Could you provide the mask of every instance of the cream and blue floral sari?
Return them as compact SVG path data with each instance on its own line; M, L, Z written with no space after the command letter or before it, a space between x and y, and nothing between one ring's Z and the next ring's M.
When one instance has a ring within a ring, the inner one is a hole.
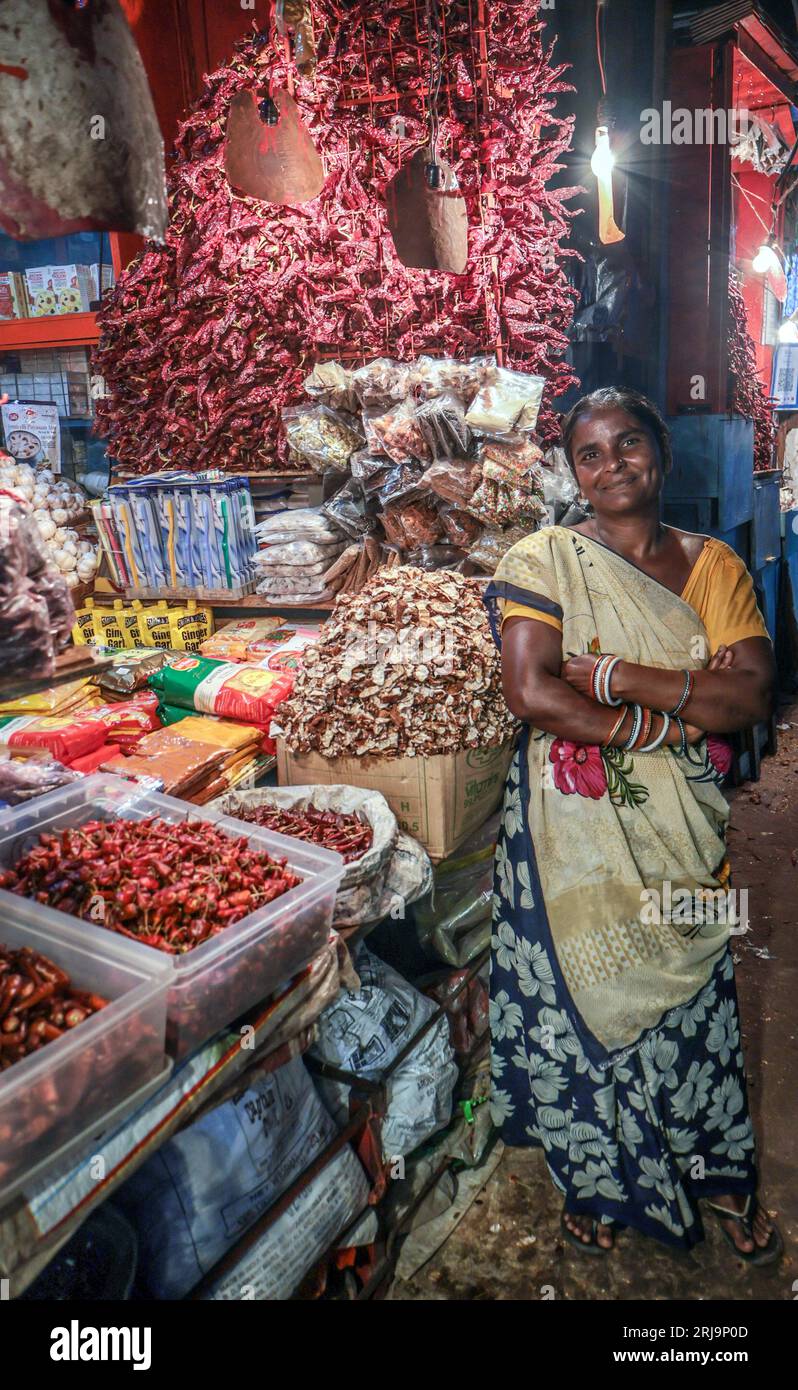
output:
M702 1238L698 1198L755 1191L754 1141L747 1102L730 941L734 918L700 908L729 883L724 839L728 810L704 741L683 758L670 749L633 757L616 750L574 744L528 727L522 733L508 779L496 857L491 975L492 1112L506 1144L541 1147L568 1211L626 1225L684 1248ZM485 595L497 641L501 606L513 602L561 621L564 655L603 650L649 666L701 669L710 657L700 617L688 604L605 547L574 532L552 526L529 537L506 555Z

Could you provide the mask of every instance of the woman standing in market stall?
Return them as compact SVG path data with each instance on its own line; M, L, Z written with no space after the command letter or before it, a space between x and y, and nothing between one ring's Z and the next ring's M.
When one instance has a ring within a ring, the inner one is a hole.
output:
M781 1254L782 1240L759 1202L730 946L729 869L724 842L729 809L718 787L729 747L713 737L751 726L771 712L773 652L746 567L725 543L662 525L659 498L672 459L667 429L655 405L635 393L608 388L579 400L563 423L563 444L593 516L574 528L547 527L515 545L502 560L485 596L501 652L508 705L525 726L508 782L497 854L491 993L494 1119L508 1145L543 1145L552 1179L565 1196L562 1231L578 1247L598 1256L613 1245L615 1227L629 1226L683 1249L703 1238L698 1200L705 1199L737 1255L751 1263L769 1263Z

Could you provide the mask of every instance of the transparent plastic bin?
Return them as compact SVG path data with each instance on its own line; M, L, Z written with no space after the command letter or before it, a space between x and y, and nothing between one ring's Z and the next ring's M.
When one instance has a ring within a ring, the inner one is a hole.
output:
M0 867L11 867L36 843L41 832L52 833L96 819L144 819L155 815L172 823L201 820L211 822L234 838L246 837L251 848L285 860L302 882L277 899L258 909L184 955L171 956L61 911L35 906L55 930L60 923L77 923L86 940L97 943L109 937L125 944L147 961L165 961L171 973L167 1004L167 1051L177 1060L193 1050L304 967L326 943L344 862L338 854L201 807L143 789L139 784L99 773L0 815ZM26 900L0 889L0 909Z
M75 987L97 993L109 1000L108 1006L29 1056L0 1072L0 1205L35 1176L37 1180L83 1140L101 1131L112 1117L115 1121L140 1102L141 1095L165 1070L166 999L171 975L161 961L144 956L139 946L106 933L105 938L89 937L64 915L45 911L46 921L37 906L8 893L0 907L0 942L13 948L28 947L43 954L68 973Z

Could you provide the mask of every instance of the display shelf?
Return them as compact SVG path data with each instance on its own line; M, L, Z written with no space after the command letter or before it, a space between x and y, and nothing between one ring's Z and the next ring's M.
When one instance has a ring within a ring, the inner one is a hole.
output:
M41 692L71 681L94 675L106 669L113 664L114 657L100 657L95 655L92 649L72 647L60 654L56 659L55 671L51 676L31 678L20 677L4 680L0 679L0 703L18 699Z
M207 605L215 611L223 612L236 610L243 610L265 616L276 615L290 617L292 612L298 613L309 612L331 612L335 604L330 601L304 605L276 604L267 604L260 595L252 594L240 599L220 600L210 601Z
M84 312L75 314L52 315L35 318L4 320L0 323L0 352L22 351L34 349L47 349L96 344L100 340L96 313Z

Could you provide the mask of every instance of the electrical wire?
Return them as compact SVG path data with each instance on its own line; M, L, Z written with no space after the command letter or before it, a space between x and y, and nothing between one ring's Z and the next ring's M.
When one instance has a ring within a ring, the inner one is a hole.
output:
M748 204L768 236L773 234L775 226L775 211L770 224L764 220L754 205L752 198L740 182L737 176L732 172L731 177L732 182L737 188ZM768 202L760 195L752 195L762 202Z
M439 119L438 104L442 78L442 49L440 19L438 5L438 0L427 0L426 7L429 61L428 114L430 157L431 163L435 164L437 157L437 146L439 131Z
M596 0L595 24L596 34L596 44L598 64L601 84L602 94L606 97L606 81L603 54L604 43L603 34L603 17L605 0Z

